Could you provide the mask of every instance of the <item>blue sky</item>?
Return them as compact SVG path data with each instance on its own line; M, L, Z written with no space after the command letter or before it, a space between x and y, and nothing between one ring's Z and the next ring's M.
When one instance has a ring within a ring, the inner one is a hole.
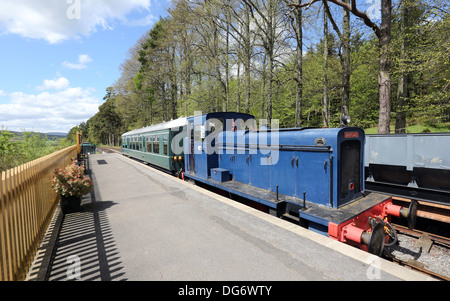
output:
M119 66L127 57L127 52L146 31L162 16L166 16L171 0L14 0L0 0L0 125L10 130L17 131L64 132L95 115L103 99L107 87L112 85L120 76Z

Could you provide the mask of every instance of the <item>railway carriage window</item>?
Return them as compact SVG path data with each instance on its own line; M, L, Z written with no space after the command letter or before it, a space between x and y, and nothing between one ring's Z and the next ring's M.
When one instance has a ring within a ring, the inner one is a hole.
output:
M154 139L153 148L153 152L156 153L160 153L159 148L159 136L155 136Z
M148 152L152 152L154 151L153 148L153 136L149 136L148 138L147 145L147 150Z
M156 144L155 144L157 141L157 136L153 136L151 137L152 145L152 152L155 153L157 152Z
M164 155L168 155L168 136L167 134L163 136L163 151Z

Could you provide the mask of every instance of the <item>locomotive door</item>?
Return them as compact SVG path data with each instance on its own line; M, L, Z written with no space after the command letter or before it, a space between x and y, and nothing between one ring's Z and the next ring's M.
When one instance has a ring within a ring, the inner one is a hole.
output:
M303 198L303 193L304 191L306 200L323 205L330 205L330 189L332 168L331 166L332 162L329 152L301 152L296 188L296 194L298 198Z
M361 181L362 177L361 176L361 142L358 140L348 140L341 143L340 156L340 179L339 198L340 200L338 206L342 205L348 202L352 201L359 196L362 188Z
M278 160L271 170L271 176L270 183L272 191L276 192L277 186L279 194L291 196L296 196L295 194L297 178L299 160L295 160L298 158L297 152L285 151L280 150L278 154L279 157Z

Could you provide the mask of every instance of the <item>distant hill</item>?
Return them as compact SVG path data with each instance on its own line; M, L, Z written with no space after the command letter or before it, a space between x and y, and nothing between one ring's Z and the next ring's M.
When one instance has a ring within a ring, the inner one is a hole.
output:
M47 132L49 133L45 133L44 135L51 136L55 136L66 137L67 135L67 133L57 132Z
M43 133L35 132L38 134L42 137L44 138L46 135L48 140L53 140L51 141L59 140L66 137L67 135L67 133L57 132L53 132ZM23 136L23 132L12 131L8 131L13 134L14 134L14 136L13 140L21 140Z

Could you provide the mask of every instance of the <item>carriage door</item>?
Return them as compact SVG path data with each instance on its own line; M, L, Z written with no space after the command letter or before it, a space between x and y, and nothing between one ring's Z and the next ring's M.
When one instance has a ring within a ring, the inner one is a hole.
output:
M191 122L190 120L188 128L189 130L188 136L189 134L189 148L190 146L189 153L189 171L191 172L195 172L195 165L194 146L194 125L192 120Z
M341 181L340 186L340 203L337 205L342 205L355 199L362 189L361 184L361 142L358 140L348 140L341 143L341 156L340 177Z

